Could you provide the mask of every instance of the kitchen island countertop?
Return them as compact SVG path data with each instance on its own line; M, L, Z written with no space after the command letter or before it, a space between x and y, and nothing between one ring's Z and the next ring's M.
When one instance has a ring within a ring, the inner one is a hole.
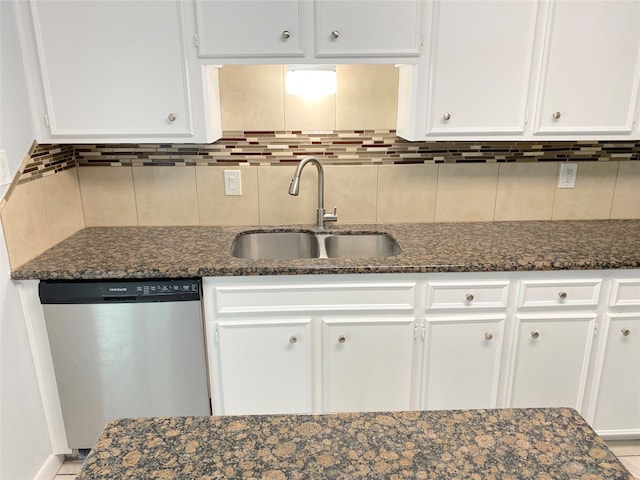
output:
M385 232L394 237L402 250L400 254L391 257L276 260L250 260L231 257L230 247L235 235L245 231L312 230L303 226L279 227L217 227L213 226L153 227L91 227L83 229L12 272L12 279L56 279L65 280L171 278L218 276L318 274L468 272L603 269L640 268L640 220L599 220L595 221L545 221L405 224L331 225L329 233Z
M84 463L79 480L115 479L194 479L209 480L231 478L275 480L294 479L429 479L522 480L526 479L633 480L632 476L575 410L562 408L522 409L354 413L319 415L288 415L119 419L109 423Z

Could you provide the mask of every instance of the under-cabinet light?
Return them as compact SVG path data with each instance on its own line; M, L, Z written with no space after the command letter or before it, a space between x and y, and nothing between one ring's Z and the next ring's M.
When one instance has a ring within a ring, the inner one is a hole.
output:
M299 95L308 98L312 98L334 94L336 93L337 85L336 66L311 65L306 66L288 66L285 82L286 93L293 95Z

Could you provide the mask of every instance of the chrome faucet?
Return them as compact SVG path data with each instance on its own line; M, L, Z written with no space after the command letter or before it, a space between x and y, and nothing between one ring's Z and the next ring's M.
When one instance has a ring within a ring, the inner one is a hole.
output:
M289 195L297 196L299 192L300 177L303 169L309 163L313 163L316 167L318 171L318 197L317 220L317 230L325 230L324 224L327 222L337 221L337 207L334 207L333 213L325 213L324 204L324 172L321 164L314 156L307 156L299 163L292 180L289 189Z

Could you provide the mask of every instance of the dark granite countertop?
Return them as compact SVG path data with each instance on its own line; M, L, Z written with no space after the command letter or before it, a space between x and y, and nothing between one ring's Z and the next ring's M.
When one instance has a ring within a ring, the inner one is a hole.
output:
M232 239L240 232L250 230L279 230L267 227L217 227L213 226L157 227L92 227L83 229L11 273L13 279L64 279L153 278L249 275L366 273L474 272L640 268L640 220L604 220L600 221L551 221L353 225L332 225L329 232L386 232L395 238L403 251L398 255L384 258L269 260L246 260L232 257L229 252ZM293 226L294 230L305 230L300 226Z
M160 418L114 420L109 423L84 463L79 480L112 479L195 479L208 480L233 478L275 480L297 479L423 479L522 480L526 479L633 480L632 476L574 409L525 409L354 413L307 416L299 415Z

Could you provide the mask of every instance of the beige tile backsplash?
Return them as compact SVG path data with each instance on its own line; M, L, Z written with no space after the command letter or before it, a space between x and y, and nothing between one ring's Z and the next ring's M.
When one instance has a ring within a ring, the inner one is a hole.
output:
M132 167L122 167L118 168L103 166L88 168L78 168L85 222L87 226L129 226L138 225L138 221L133 180Z
M558 170L558 162L544 163L519 163L501 164L499 172L496 202L495 220L504 221L531 220L551 220L553 211Z
M79 230L85 225L79 187L77 169L68 169L53 175L49 175L41 179L48 225L49 235L52 244L58 243Z

